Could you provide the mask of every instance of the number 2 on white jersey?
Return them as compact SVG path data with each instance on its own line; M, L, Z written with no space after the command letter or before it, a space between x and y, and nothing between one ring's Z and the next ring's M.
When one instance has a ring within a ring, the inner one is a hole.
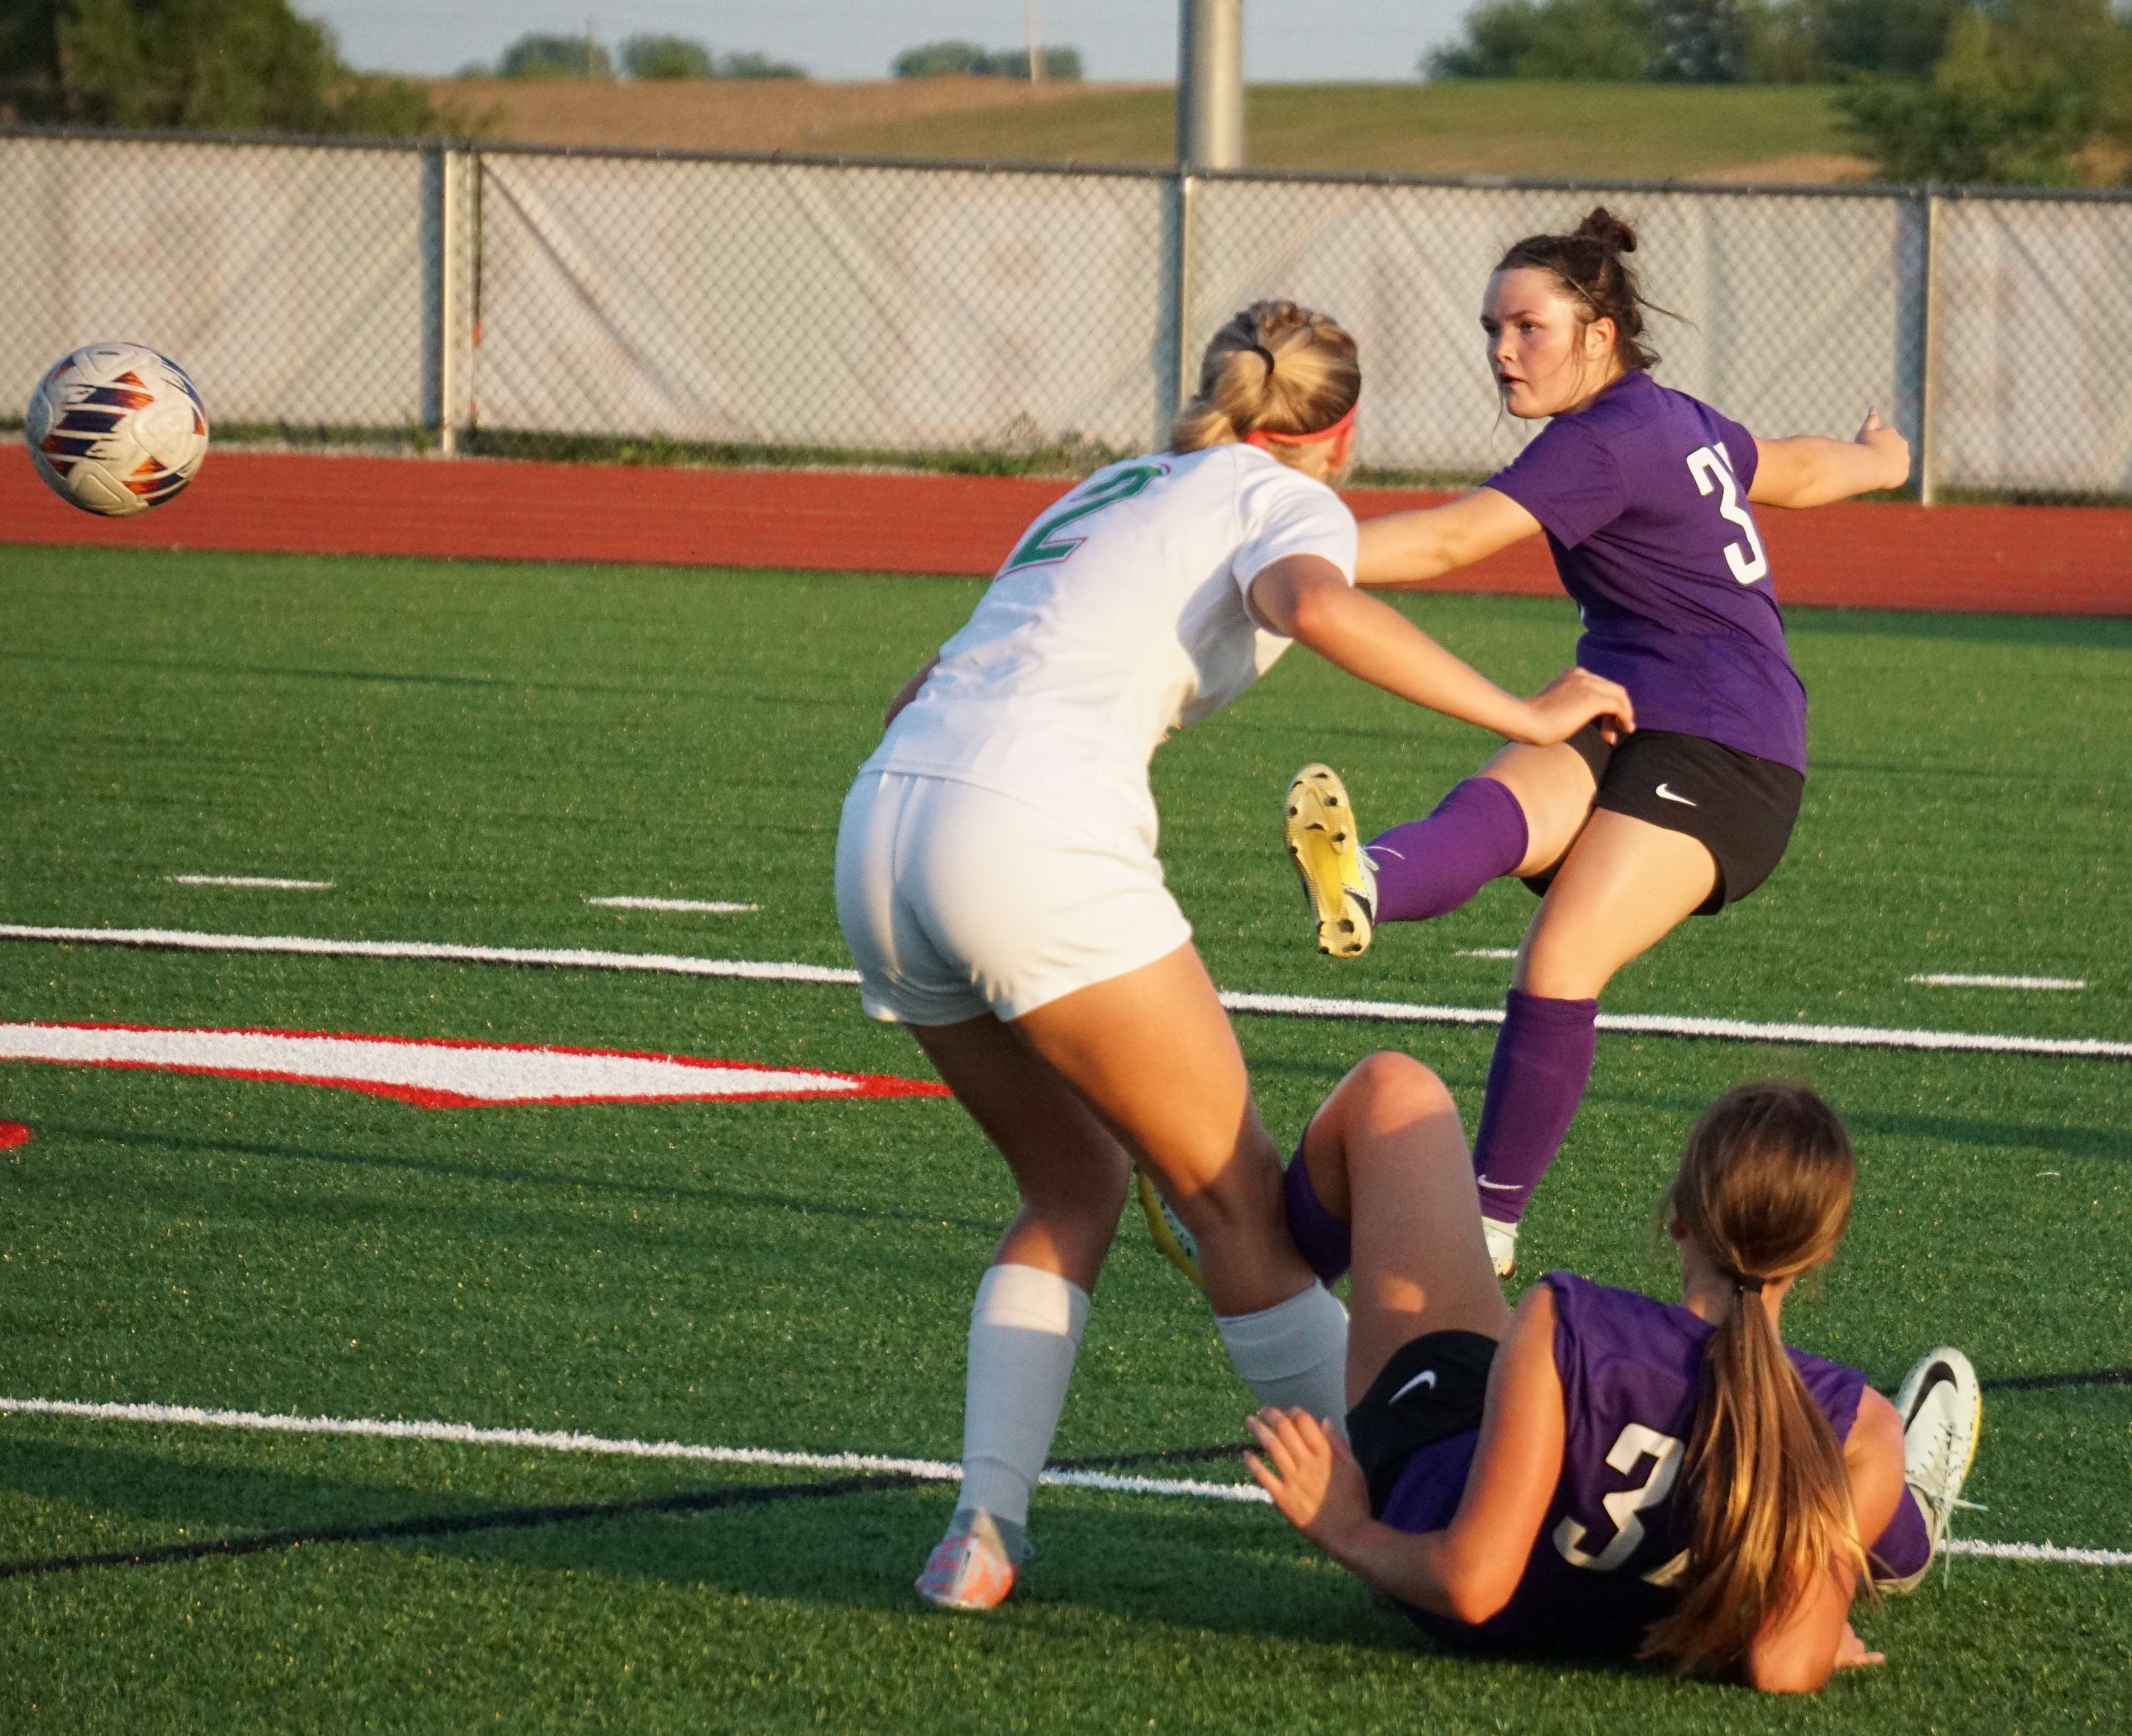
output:
M1552 1536L1555 1548L1571 1565L1601 1572L1617 1570L1635 1552L1645 1536L1645 1525L1636 1514L1666 1499L1678 1474L1685 1453L1683 1441L1637 1423L1625 1426L1605 1460L1610 1468L1625 1476L1646 1456L1653 1461L1651 1471L1643 1485L1604 1496L1601 1503L1615 1527L1615 1536L1595 1555L1582 1547L1588 1539L1587 1528L1573 1517L1564 1517ZM1665 1583L1653 1575L1653 1583Z
M1707 497L1716 492L1720 495L1719 515L1741 528L1745 543L1728 542L1725 547L1725 558L1734 578L1742 584L1752 584L1766 575L1769 566L1751 514L1741 499L1728 453L1721 444L1699 449L1689 454L1686 461L1701 495Z

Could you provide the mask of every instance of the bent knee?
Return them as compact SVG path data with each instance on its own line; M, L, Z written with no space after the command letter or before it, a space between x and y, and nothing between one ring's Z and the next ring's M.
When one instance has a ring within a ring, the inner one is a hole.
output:
M1381 1051L1367 1056L1351 1070L1336 1093L1336 1099L1351 1096L1380 1113L1389 1109L1407 1118L1419 1118L1454 1108L1450 1091L1436 1072L1413 1056L1400 1051Z

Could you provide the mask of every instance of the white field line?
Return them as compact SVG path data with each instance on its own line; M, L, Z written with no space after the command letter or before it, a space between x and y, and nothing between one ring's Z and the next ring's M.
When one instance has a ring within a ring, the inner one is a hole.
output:
M756 912L761 906L752 903L622 896L598 897L585 895L584 901L588 906L631 910L726 915Z
M333 881L263 877L196 874L165 875L166 882L182 885L247 888L312 890L332 889Z
M347 1435L478 1445L502 1445L549 1451L783 1468L898 1474L927 1481L956 1482L963 1477L960 1464L944 1461L849 1453L824 1454L605 1437L575 1432L487 1428L452 1423L269 1414L156 1404L129 1404L0 1397L0 1414L38 1415L158 1426L180 1425L298 1435ZM1265 1503L1269 1498L1256 1484L1122 1476L1101 1471L1046 1470L1039 1480L1048 1485L1129 1493L1183 1496Z
M947 1461L851 1453L824 1454L598 1436L576 1432L488 1428L453 1423L270 1414L175 1406L0 1397L0 1414L35 1415L161 1426L176 1425L312 1435L343 1435L733 1464L901 1474L934 1483L960 1481L961 1467ZM1054 1469L1039 1479L1047 1486L1270 1505L1270 1498L1256 1484L1139 1477L1088 1470ZM2113 1567L2132 1566L2132 1551L2062 1547L2048 1543L1997 1543L1958 1538L1942 1546L1950 1555Z
M1909 975L1908 982L1938 987L1980 988L2036 991L2072 991L2086 989L2086 980L2037 976L1952 974L1930 974Z
M855 986L860 980L855 970L789 962L734 960L579 949L523 949L434 943L334 940L317 937L223 935L181 931L0 925L0 940L213 952L361 957L580 969ZM2132 1059L2132 1042L1662 1015L1601 1013L1597 1021L1599 1030L1639 1035L1841 1047ZM1501 1009L1225 991L1220 999L1231 1012L1321 1019L1474 1026L1501 1024Z
M1467 958L1507 960L1515 959L1517 955L1517 949L1508 947L1488 947L1457 950L1454 956Z

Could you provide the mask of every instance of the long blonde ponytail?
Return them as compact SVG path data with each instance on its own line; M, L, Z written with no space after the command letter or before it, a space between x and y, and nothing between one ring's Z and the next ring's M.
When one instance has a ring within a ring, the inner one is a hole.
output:
M1170 449L1182 454L1248 440L1255 434L1275 437L1268 450L1292 463L1293 454L1279 445L1279 437L1314 435L1335 426L1357 406L1362 380L1354 339L1331 318L1289 301L1266 300L1239 311L1215 334L1203 356L1197 396L1180 411L1173 425Z
M1693 1507L1688 1561L1676 1609L1651 1628L1642 1656L1669 1658L1683 1671L1717 1671L1741 1665L1764 1628L1793 1612L1821 1579L1847 1563L1866 1570L1841 1445L1788 1358L1760 1295L1765 1282L1792 1277L1825 1261L1848 1226L1856 1161L1841 1121L1820 1097L1802 1087L1769 1084L1739 1087L1711 1106L1692 1134L1668 1200L1689 1240L1734 1286L1732 1304L1704 1351L1696 1421L1685 1466Z

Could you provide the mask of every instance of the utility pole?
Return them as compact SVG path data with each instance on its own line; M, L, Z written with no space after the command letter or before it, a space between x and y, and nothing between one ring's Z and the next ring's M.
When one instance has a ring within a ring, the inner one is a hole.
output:
M1025 8L1028 43L1029 77L1032 85L1040 83L1044 76L1044 60L1040 5L1040 0L1026 0Z
M1245 160L1242 65L1242 0L1181 0L1177 152L1179 163L1186 171L1241 167Z

